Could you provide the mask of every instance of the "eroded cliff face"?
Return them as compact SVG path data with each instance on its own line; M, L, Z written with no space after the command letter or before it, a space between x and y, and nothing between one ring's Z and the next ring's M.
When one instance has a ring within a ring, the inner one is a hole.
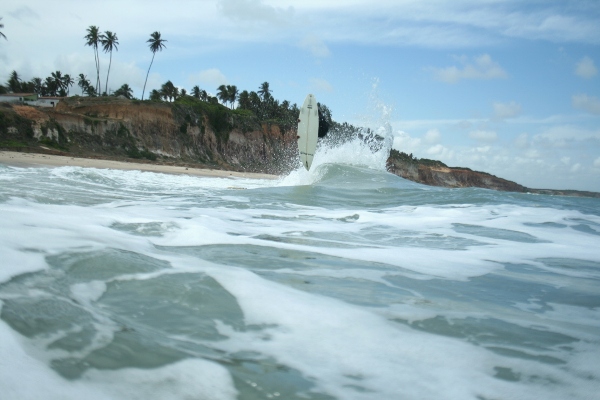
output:
M206 111L198 107L160 103L137 102L116 98L80 98L74 97L60 102L54 110L24 106L12 106L13 111L30 121L34 138L43 141L53 140L70 154L88 156L104 156L157 159L165 161L196 163L219 168L272 173L280 173L290 169L294 162L293 157L296 153L295 132L283 129L273 124L261 124L249 117L237 116L219 105L209 105Z
M439 163L432 165L420 163L416 160L405 159L397 157L393 151L387 163L388 171L409 180L428 185L455 188L475 187L486 188L496 190L516 192L524 192L528 190L527 188L514 182L503 179L486 173L474 171L464 168L450 168Z
M60 102L55 109L38 108L0 103L0 148L89 157L145 160L173 164L186 164L232 170L278 174L286 173L299 166L295 128L283 129L275 124L260 122L252 115L233 112L218 104L196 103L189 105L141 102L109 97L91 98L72 97ZM428 185L456 188L478 187L506 191L593 197L600 197L599 193L530 189L510 181L485 173L463 168L450 168L438 161L418 160L392 149L387 165L388 171L406 179Z

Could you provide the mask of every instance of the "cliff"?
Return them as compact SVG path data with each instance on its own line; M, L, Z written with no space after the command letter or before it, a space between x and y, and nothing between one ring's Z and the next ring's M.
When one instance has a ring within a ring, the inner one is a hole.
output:
M296 143L294 131L282 129L277 124L261 123L254 116L230 110L221 105L195 101L175 104L133 101L121 98L107 97L90 98L72 97L62 101L53 109L36 108L27 106L13 106L6 104L0 107L0 147L7 148L38 151L41 144L56 151L84 157L104 157L118 159L132 158L164 163L201 165L224 169L258 172L281 173L290 169Z
M474 171L467 168L452 168L439 161L424 159L420 160L392 149L387 164L387 169L392 173L413 181L433 186L439 186L453 188L476 187L486 188L495 190L515 192L527 192L529 189L514 182L503 179L490 174Z
M228 109L222 105L204 102L189 97L175 103L143 102L111 97L99 97L95 98L74 96L60 101L55 109L38 108L0 103L0 148L19 151L45 152L83 157L104 158L122 160L133 159L172 165L186 165L240 171L282 174L291 171L297 164L297 147L295 127L271 121L261 121L249 111ZM392 149L387 164L388 171L409 180L428 185L453 188L476 187L505 191L576 196L600 197L600 193L534 189L485 173L463 168L449 167L439 161L419 159Z

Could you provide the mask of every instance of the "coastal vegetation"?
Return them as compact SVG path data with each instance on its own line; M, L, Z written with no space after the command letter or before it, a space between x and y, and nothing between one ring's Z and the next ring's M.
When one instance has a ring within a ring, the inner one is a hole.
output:
M103 51L106 53L110 53L110 59L107 74L105 89L105 93L109 92L108 91L108 82L112 60L112 54L113 50L118 50L118 39L116 34L110 31L106 31L102 37L101 42L103 46Z
M96 71L96 83L94 87L94 93L100 93L100 69L99 60L98 47L100 43L100 37L99 28L96 26L90 26L87 31L88 34L83 38L86 39L86 46L89 46L93 48L94 52Z
M220 131L224 127L223 120L234 118L239 121L247 119L241 126L256 126L260 121L280 125L282 129L290 129L296 124L299 108L296 104L286 100L281 101L275 98L269 82L264 81L254 90L241 90L235 85L219 85L214 95L195 84L189 92L184 88L177 87L170 79L158 88L150 90L148 100L144 100L148 77L154 61L156 53L166 49L166 41L159 31L154 31L146 42L153 55L147 73L140 101L162 102L200 107L207 113L211 122ZM100 96L113 97L117 96L136 101L132 89L128 83L124 83L114 91L109 90L109 80L113 51L118 51L119 40L116 33L109 31L101 32L98 26L92 25L87 28L83 44L93 49L96 76L94 82L83 73L79 73L75 81L71 76L60 71L53 72L45 79L35 77L25 82L17 71L12 71L5 85L0 85L0 93L33 93L43 96L54 96L65 97L70 95L70 88L77 81L81 96L94 97ZM320 109L334 131L342 131L349 132L346 125L336 124L332 121L331 112L327 106L320 104ZM100 49L110 55L106 75L104 91L101 90L101 74Z
M155 55L157 51L162 51L163 48L166 48L166 45L164 44L167 40L161 38L160 32L156 31L151 34L151 38L147 40L147 42L153 55L146 77L142 94L142 100L143 100L148 77L151 68L154 60Z

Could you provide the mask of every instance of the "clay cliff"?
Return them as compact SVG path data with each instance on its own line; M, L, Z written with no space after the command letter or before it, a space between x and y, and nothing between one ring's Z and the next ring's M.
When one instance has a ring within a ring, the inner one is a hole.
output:
M143 102L111 97L99 97L95 98L74 96L60 101L55 109L0 103L0 149L41 152L76 156L124 160L131 159L138 161L276 174L284 174L297 166L297 147L295 125L278 121L260 121L249 111L231 110L219 104L203 102L190 98L186 101L177 103ZM504 191L594 197L600 197L599 193L534 189L485 173L463 168L449 167L439 161L415 158L392 149L387 164L388 171L406 179L428 185L453 188L478 187Z
M258 121L255 117L232 111L219 104L211 104L199 101L188 104L176 104L132 101L126 99L110 97L89 98L73 97L63 100L53 109L8 105L0 106L0 147L38 151L40 144L53 151L77 156L122 159L130 158L163 163L200 165L215 168L256 172L279 173L290 168L296 145L295 134L291 129L283 129L277 124Z
M476 187L486 188L503 191L518 192L527 192L529 189L514 182L503 179L490 174L474 171L467 168L451 168L439 161L424 159L417 159L407 154L392 150L388 159L387 166L388 171L409 180L433 186L439 186L453 188Z

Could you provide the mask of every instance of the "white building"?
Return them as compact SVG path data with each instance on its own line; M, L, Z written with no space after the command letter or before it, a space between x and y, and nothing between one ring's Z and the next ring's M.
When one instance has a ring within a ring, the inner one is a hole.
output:
M8 93L6 94L0 94L0 102L16 103L42 107L55 107L62 98L60 97L42 97L37 94L33 93Z

